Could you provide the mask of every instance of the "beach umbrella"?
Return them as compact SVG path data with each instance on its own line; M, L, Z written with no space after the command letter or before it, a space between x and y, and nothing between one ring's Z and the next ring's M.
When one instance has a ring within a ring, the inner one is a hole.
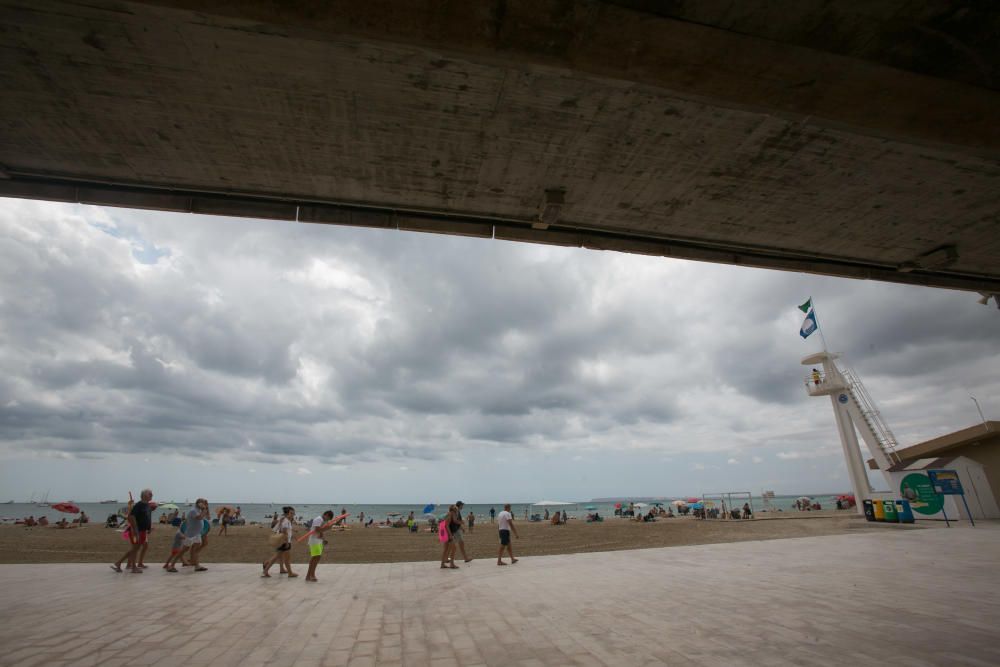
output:
M168 511L178 510L180 508L176 504L172 503L164 503L166 504L159 505L157 509Z
M811 502L813 498L809 497L804 496L797 498L798 501L802 501Z
M65 513L76 514L80 513L80 508L76 504L66 501L68 502L62 502L51 505L51 508L60 512Z
M227 508L231 514L235 514L235 508L228 506L221 506L216 509L217 516L221 516L224 512Z
M620 503L615 503L614 507L615 509L619 509L622 507L622 503L618 502Z
M671 501L671 504L678 507L686 505L687 503L686 501L677 499L679 500L675 500Z
M693 509L702 509L704 505L700 502L696 502L691 505L692 510Z
M687 504L688 503L696 503L700 502L701 499L696 497L690 497L686 499Z
M432 513L436 506L435 504L431 503L432 504L427 504L423 509L423 510L424 515Z
M633 504L633 507L638 508L644 508L648 506L646 503L638 502Z
M587 510L597 510L597 506L593 505L588 505L584 508Z

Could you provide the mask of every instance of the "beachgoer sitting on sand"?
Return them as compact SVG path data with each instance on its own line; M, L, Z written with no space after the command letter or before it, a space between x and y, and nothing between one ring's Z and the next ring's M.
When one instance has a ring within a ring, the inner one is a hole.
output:
M49 522L46 516L41 516L37 521L37 525L42 526L48 526Z
M26 527L32 527L37 525L37 522L33 515L32 515L23 520L23 525Z

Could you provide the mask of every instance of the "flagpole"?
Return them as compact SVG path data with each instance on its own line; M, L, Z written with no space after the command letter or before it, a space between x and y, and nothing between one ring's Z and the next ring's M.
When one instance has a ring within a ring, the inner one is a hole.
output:
M818 317L817 320L817 330L820 336L822 343L823 351L827 353L829 352L826 340L821 327L818 323Z
M813 301L812 308L817 328L819 334L822 342L823 352L829 353L828 347L823 333L822 328L818 321L818 316L815 315L815 304ZM810 300L812 299L810 296Z

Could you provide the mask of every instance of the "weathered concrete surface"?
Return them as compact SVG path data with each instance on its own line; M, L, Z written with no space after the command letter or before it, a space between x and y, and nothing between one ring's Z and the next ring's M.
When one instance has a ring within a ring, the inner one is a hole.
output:
M0 51L5 91L0 98L0 163L10 179L0 182L0 194L343 224L360 224L576 245L875 279L1000 292L1000 126L995 120L1000 97L988 75L980 86L959 75L938 78L885 66L878 57L816 49L598 2L461 2L272 3L259 0L214 3L208 15L192 0L66 2L1 0ZM565 189L565 204L555 225L533 227L547 189ZM976 58L988 63L995 46L977 45Z
M395 666L471 667L475 666L674 665L693 667L863 665L996 665L1000 660L999 602L995 594L1000 581L1000 531L995 523L973 528L899 530L899 525L852 535L530 558L500 569L487 557L453 571L441 571L430 553L427 562L368 565L320 565L317 585L278 576L261 580L258 565L209 565L208 572L166 574L155 565L142 575L115 574L104 565L0 565L0 643L0 665L121 667L125 665L246 667Z

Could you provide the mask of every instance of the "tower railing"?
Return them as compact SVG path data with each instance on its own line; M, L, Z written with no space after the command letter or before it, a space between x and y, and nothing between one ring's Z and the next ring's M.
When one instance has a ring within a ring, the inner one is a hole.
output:
M896 451L898 444L895 437L883 419L880 412L857 375L848 368L839 368L840 372L847 384L851 394L857 404L864 419L870 431L874 436L879 447L888 460L898 464L901 460Z

